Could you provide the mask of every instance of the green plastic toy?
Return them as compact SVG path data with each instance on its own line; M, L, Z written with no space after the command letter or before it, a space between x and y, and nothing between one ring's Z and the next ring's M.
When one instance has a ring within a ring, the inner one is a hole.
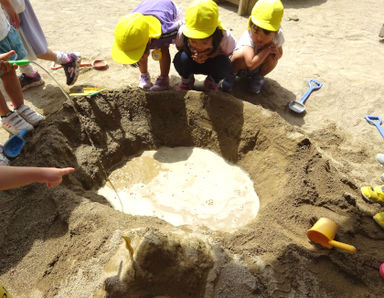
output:
M14 64L19 65L26 65L30 64L30 61L28 60L11 60L13 61L8 61L10 65L12 65L13 67Z

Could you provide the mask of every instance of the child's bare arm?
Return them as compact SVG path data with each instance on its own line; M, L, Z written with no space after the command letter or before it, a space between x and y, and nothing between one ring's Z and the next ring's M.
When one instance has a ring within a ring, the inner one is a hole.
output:
M2 190L24 186L35 182L42 183L46 183L48 187L58 185L62 182L62 176L70 173L74 172L74 168L55 168L33 167L22 167L4 166L0 166L0 190Z
M0 0L0 3L5 12L8 14L10 22L13 27L17 29L20 27L20 20L18 15L15 11L13 6L12 5L9 0Z
M276 53L277 55L277 50L275 46L273 45L269 45L267 46L266 46L261 49L255 54L253 48L248 46L244 46L243 50L244 60L246 66L249 70L253 70L260 66L270 54Z

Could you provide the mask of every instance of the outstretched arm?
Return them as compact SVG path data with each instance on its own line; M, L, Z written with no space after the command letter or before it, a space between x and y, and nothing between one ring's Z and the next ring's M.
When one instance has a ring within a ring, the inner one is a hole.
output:
M55 168L33 167L27 167L5 166L0 166L0 190L4 190L24 186L35 182L42 183L46 183L47 187L59 185L62 181L62 176L70 173L74 172L74 168Z

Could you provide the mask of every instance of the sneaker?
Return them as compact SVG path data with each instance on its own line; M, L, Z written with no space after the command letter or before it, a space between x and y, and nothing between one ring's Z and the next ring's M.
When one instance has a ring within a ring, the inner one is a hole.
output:
M3 150L3 146L1 144L0 147L0 165L3 166L7 166L9 164L9 160L8 159L4 154Z
M379 185L374 187L368 186L361 187L361 191L363 198L370 202L374 202L384 204L384 185Z
M169 78L168 76L166 77L159 76L156 81L154 85L149 89L152 91L161 91L168 90L170 86L169 83Z
M265 80L263 76L258 73L255 73L248 77L249 85L249 91L256 94L259 94L265 82Z
M194 75L191 75L187 78L182 78L181 82L177 88L177 91L187 91L193 89L195 80Z
M233 88L236 78L235 74L232 73L228 75L222 80L220 88L224 91L227 92L231 92Z
M33 126L23 119L19 114L15 112L11 112L9 115L1 117L2 127L10 133L13 134L18 134L25 128L29 131L33 131Z
M140 75L140 79L138 87L142 89L146 90L150 89L152 85L150 75L149 73L143 73Z
M34 76L35 77L30 77L23 73L18 77L21 87L23 91L33 87L42 85L44 84L44 80L43 80L38 72L36 72Z
M384 229L384 212L382 212L375 214L373 217L373 218L378 225L382 228Z
M80 56L74 53L69 53L68 56L70 59L70 61L62 65L65 72L66 78L66 84L69 85L73 85L76 81L78 77L81 58Z
M23 104L17 109L14 110L25 120L29 123L33 125L33 126L37 125L40 121L44 119L44 117L40 114L38 113L28 106L27 106Z
M216 92L220 89L218 89L218 85L214 80L212 77L208 76L207 77L204 82L204 88L206 92Z

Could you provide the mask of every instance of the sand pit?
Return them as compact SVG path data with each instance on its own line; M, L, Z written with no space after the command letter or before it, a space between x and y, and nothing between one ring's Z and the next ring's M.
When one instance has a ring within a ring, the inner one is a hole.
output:
M155 151L145 151L139 156L133 157L124 165L110 174L106 184L98 190L98 194L104 196L114 209L133 215L148 216L155 216L168 222L175 226L188 225L205 226L213 230L234 231L250 222L256 217L259 207L259 200L254 190L253 183L245 172L240 168L227 162L218 155L206 149L189 147L163 147Z
M61 166L70 165L77 169L75 173L66 177L64 183L56 188L46 189L41 185L33 185L1 193L2 226L1 266L2 280L16 297L152 297L157 296L180 297L234 297L275 296L342 296L348 293L378 295L381 281L377 277L381 254L376 245L380 229L371 223L369 215L371 206L360 199L357 186L326 157L322 154L314 143L297 129L284 124L278 115L225 94L208 96L201 92L191 91L186 94L170 91L158 95L135 89L129 89L98 95L90 100L85 98L75 99L78 115L68 103L59 111L48 117L28 140L22 154L13 164ZM259 215L247 225L231 234L193 225L176 228L157 217L135 216L127 215L113 209L104 197L96 194L97 189L105 183L105 177L99 163L110 173L124 160L145 150L153 150L164 146L173 147L184 146L205 148L215 152L248 172L261 199ZM335 238L356 246L359 250L355 256L334 249L328 250L310 243L304 233L321 216L332 218L341 227ZM133 260L124 244L123 235L131 238L133 251ZM97 149L93 149L89 142L85 130L89 133Z

